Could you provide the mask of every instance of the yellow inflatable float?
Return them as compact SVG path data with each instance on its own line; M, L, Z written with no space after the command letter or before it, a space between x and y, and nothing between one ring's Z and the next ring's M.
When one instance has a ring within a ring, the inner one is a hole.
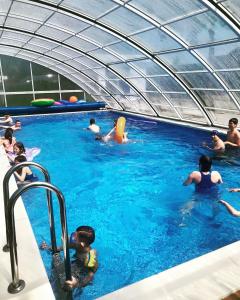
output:
M123 142L124 132L126 121L127 120L123 117L119 117L117 121L115 132L115 134L114 138L118 143L122 143Z

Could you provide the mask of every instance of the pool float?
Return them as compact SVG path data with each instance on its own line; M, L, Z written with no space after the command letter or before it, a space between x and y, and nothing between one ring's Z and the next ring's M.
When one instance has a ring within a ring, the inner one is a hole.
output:
M35 148L25 148L25 154L27 161L33 161L33 158L38 155L41 151L41 149L39 148L33 147ZM13 153L8 153L8 155L10 158L10 159L14 160L17 155Z
M42 107L45 106L49 106L53 105L55 101L53 100L55 99L46 98L42 98L44 99L40 99L32 100L31 103L32 106Z
M122 143L123 142L124 128L125 130L126 119L123 117L119 117L117 121L115 133L114 139L119 143Z

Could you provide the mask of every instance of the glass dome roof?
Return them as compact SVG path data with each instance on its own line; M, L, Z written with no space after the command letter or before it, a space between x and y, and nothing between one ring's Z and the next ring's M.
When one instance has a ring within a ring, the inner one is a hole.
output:
M1 0L0 9L0 53L25 59L45 66L67 77L87 91L97 101L105 101L113 109L196 123L224 126L230 117L240 117L240 42L239 38L240 0L156 0L152 1L138 0Z

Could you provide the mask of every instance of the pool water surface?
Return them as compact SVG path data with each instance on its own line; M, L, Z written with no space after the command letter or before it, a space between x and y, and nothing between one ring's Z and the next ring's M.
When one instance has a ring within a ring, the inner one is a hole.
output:
M198 169L198 159L203 150L200 144L204 141L210 142L210 133L194 129L127 116L126 128L132 141L128 144L102 143L94 140L94 135L85 129L88 125L90 118L95 118L103 133L107 133L112 127L113 121L119 115L108 112L97 112L46 116L22 117L23 130L16 133L17 140L22 141L26 147L41 147L41 152L34 160L47 168L51 176L51 182L59 188L65 196L69 234L81 225L89 225L95 228L96 238L93 246L98 252L99 267L92 284L86 287L80 292L76 292L75 299L93 299L209 252L210 252L240 239L240 233L238 229L240 220L231 217L221 205L211 196L196 196L193 186L185 187L181 184L191 171ZM43 240L50 242L48 219L45 192L38 190L30 190L24 196L24 203L31 221L38 244ZM229 193L226 188L240 186L238 175L239 165L223 161L214 161L213 169L221 172L224 182L220 190L222 198L239 208L238 194ZM51 257L49 253L41 251L44 262L49 275L51 278ZM56 228L60 242L59 212L54 198Z

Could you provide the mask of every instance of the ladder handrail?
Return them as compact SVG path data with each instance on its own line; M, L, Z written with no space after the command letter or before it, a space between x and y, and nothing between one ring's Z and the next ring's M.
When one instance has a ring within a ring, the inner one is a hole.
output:
M10 178L14 172L18 170L20 168L26 166L31 166L35 167L40 170L43 174L46 182L50 183L50 177L49 173L44 167L37 163L33 162L22 162L10 168L5 175L3 181L3 185L4 207L5 213L6 235L6 244L3 248L4 253L9 251L9 237L8 231L9 233L9 227L7 215L9 198L9 184ZM48 211L50 228L50 232L52 248L53 253L56 253L57 251L56 236L55 232L54 217L52 201L52 195L50 190L47 190L47 197Z
M14 192L10 198L8 207L9 229L9 237L10 255L12 278L12 284L11 282L7 290L11 293L17 293L23 289L25 285L24 281L19 279L18 257L17 253L16 236L15 225L14 210L15 204L18 198L25 192L30 189L35 188L44 188L53 192L55 192L58 198L60 209L60 214L62 233L62 238L65 268L66 280L72 280L71 273L71 265L70 261L69 248L68 233L66 215L65 200L63 195L59 189L55 186L46 182L38 182L34 182L27 184Z

